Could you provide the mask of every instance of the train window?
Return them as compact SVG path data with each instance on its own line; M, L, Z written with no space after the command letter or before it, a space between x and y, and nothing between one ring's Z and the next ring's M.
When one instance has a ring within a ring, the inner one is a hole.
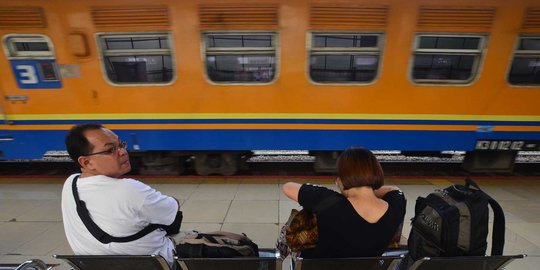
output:
M509 84L518 85L540 85L540 37L520 37L518 45L516 49L510 70L508 77Z
M416 40L413 65L412 70L412 78L415 83L434 83L461 84L470 83L476 76L485 40L483 36L442 35L441 35L418 35Z
M317 83L367 83L371 82L376 78L379 65L380 52L381 50L381 34L345 33L313 33L311 36L311 44L309 64L309 73L311 80Z
M206 70L208 78L213 82L220 83L269 83L275 78L276 70L276 38L275 34L269 33L206 33L204 36L206 58Z
M174 74L174 65L172 59L172 55L169 34L161 33L143 34L139 33L125 34L116 34L106 33L98 36L99 43L103 59L103 64L109 81L116 84L138 84L142 83L161 84L168 84L173 80Z
M9 56L13 58L22 57L54 57L52 46L50 41L47 37L38 35L12 35L6 37L4 43L7 50Z

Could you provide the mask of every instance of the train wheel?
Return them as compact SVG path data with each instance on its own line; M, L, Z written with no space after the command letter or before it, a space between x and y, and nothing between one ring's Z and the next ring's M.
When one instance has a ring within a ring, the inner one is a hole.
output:
M239 155L236 153L199 153L195 155L194 165L195 169L198 175L210 175L215 174L228 176L233 175L237 172L239 163Z
M314 151L309 153L311 154L309 155L315 156L314 168L315 172L320 173L331 172L335 172L336 170L336 165L337 157L339 156L339 152L335 151Z
M150 152L146 152L142 157L141 161L142 165L139 169L140 174L147 175L174 175L183 174L185 170L184 161L185 163L185 158L183 157L172 155L168 152L156 151L152 151Z
M470 172L482 173L483 172L512 172L514 167L516 158L518 153L517 151L508 151L486 150L476 150L467 152L464 160L461 167Z

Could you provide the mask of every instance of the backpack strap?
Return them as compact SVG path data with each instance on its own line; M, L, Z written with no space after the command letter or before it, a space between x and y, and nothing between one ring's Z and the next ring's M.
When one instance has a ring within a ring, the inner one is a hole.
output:
M479 186L476 182L469 178L466 178L465 181L465 185L467 188L471 188L469 187L472 186L479 190L481 190Z
M77 212L83 223L89 232L100 242L104 244L108 244L112 242L117 242L121 243L130 242L139 239L153 231L159 228L163 229L169 234L174 233L178 233L181 224L182 218L182 212L178 211L174 221L171 225L155 224L150 224L144 228L140 231L132 235L123 237L115 237L110 235L106 232L101 229L91 218L88 210L84 201L81 201L78 194L76 183L80 175L74 177L72 184L72 188L73 194L76 204L76 208Z
M493 231L492 236L492 246L491 255L502 255L505 241L505 218L504 213L501 206L492 198L486 194L488 198L489 205L490 205L494 213Z
M488 202L493 211L494 215L493 227L492 238L492 246L491 255L502 255L504 247L505 239L505 218L503 210L499 203L486 193L482 191L476 183L471 178L466 178L466 188L472 186L476 188L484 196L488 199Z
M209 234L199 233L196 239L200 239L204 238L208 240L210 242L216 244L221 244L216 240L215 236L220 236L216 234Z

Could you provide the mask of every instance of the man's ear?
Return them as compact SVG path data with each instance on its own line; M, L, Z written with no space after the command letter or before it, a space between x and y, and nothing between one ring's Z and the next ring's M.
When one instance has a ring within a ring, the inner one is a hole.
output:
M86 156L80 156L78 159L78 163L80 164L81 168L83 168L87 169L91 166L92 166L90 158Z

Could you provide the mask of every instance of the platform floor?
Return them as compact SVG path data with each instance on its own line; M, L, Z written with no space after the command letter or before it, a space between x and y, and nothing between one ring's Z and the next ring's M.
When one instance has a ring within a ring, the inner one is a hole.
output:
M248 177L230 178L212 177L208 178L184 177L145 177L140 179L163 193L179 199L184 216L182 230L214 231L219 230L245 233L262 247L273 247L279 230L288 217L292 208L299 208L298 204L289 200L280 192L280 185L288 181L319 183L334 189L333 177ZM41 178L0 178L0 263L19 263L31 258L37 258L51 264L61 263L50 255L72 253L64 234L60 205L62 184L66 177L48 177ZM540 178L522 178L502 179L483 177L475 179L484 190L499 202L505 211L506 219L506 237L505 254L528 254L527 258L515 261L506 268L523 270L540 268ZM419 196L424 196L435 189L440 189L455 183L463 183L461 178L438 177L426 178L388 177L385 183L399 186L404 192L408 201L406 219L403 230L404 237L408 236L410 229L410 219L413 215L415 199ZM67 265L61 264L57 269L68 269Z

